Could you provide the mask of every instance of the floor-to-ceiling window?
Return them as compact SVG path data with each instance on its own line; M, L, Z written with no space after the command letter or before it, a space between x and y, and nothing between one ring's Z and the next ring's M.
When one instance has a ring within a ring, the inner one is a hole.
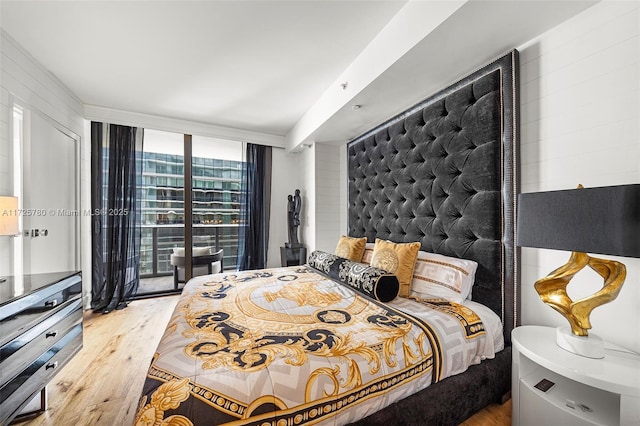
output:
M184 174L183 135L179 134L145 129L142 173L141 228L142 226L141 239L140 276L146 278L172 275L170 257L174 247L184 246ZM170 289L165 285L168 280L157 280L153 283L158 284L154 290ZM138 293L144 293L151 281L146 281L147 286L142 285Z
M238 226L240 219L240 197L243 148L241 143L233 142L212 138L193 136L192 141L192 196L193 238L194 246L209 246L224 250L224 263L225 269L236 269L238 243Z
M157 292L174 291L174 267L170 261L175 249L184 249L185 237L188 233L194 248L211 247L211 251L224 250L224 269L235 269L238 243L238 225L240 210L239 199L243 152L243 144L238 142L197 136L185 138L186 135L145 129L142 180L142 232L140 274L142 278L138 292L142 296ZM186 222L192 223L191 232L185 232ZM185 173L185 162L190 158L191 162ZM184 192L190 185L191 193Z

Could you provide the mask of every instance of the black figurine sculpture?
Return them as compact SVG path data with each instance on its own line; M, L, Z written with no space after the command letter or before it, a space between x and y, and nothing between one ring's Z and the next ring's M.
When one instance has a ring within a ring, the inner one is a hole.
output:
M288 195L288 231L289 241L284 245L288 248L297 248L302 247L298 239L298 228L300 224L300 217L301 203L300 190L296 189L294 195Z

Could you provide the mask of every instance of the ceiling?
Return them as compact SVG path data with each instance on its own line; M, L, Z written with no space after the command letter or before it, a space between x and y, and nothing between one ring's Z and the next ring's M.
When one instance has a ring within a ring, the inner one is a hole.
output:
M280 135L284 135L327 87L394 15L404 2L392 1L128 1L6 1L1 2L2 28L63 83L85 104L215 124Z
M39 62L54 75L85 105L191 121L286 137L336 80L405 5L406 1L395 0L307 1L212 1L21 1L1 0L0 5L1 27ZM591 5L594 1L460 1L462 7L362 90L327 115L304 139L318 141L344 141L400 111L500 54L529 40ZM363 105L357 112L350 107L354 103Z

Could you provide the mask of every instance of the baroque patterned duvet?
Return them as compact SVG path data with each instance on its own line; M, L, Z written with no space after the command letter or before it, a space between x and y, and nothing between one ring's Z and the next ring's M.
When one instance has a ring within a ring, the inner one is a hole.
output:
M477 313L465 306L439 300L399 299L387 304L369 298L307 266L299 266L196 277L188 283L166 329L149 368L136 418L136 424L215 425L219 424L246 425L346 424L362 418L449 375L463 371L471 364L493 355L493 341Z

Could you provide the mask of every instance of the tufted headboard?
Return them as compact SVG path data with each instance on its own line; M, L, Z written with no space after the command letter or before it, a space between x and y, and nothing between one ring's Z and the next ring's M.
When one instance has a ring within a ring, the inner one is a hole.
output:
M472 298L494 310L503 320L506 342L510 342L510 331L518 322L519 300L517 254L514 244L515 232L515 197L517 192L518 52L514 50L350 142L348 147L348 233L352 236L366 236L370 243L379 238L400 242L421 241L422 250L477 261L478 265Z

